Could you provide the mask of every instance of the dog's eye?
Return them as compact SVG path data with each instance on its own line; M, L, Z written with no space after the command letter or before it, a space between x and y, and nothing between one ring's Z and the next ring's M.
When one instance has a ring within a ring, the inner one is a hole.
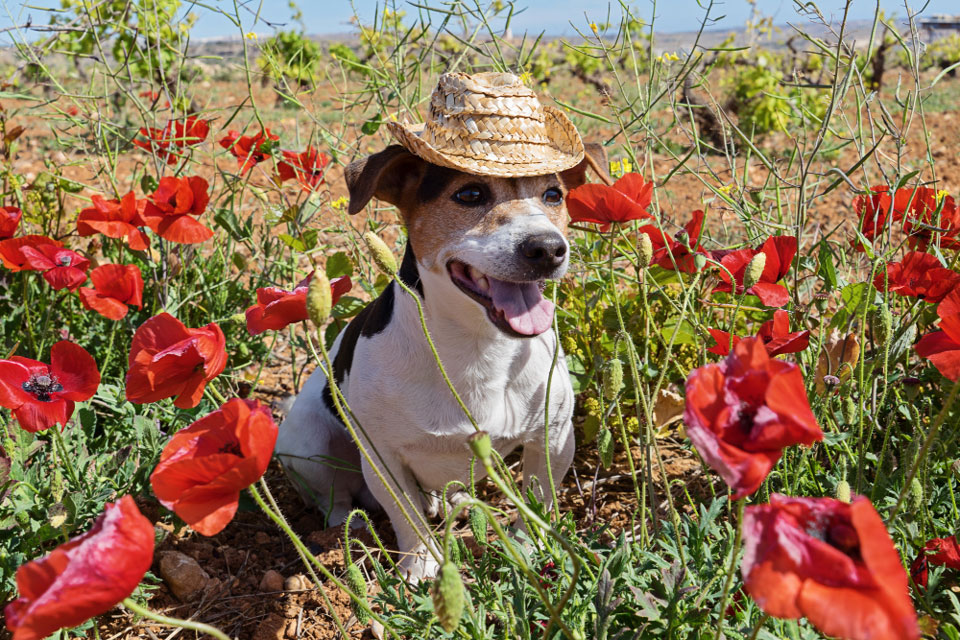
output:
M555 206L561 203L563 199L562 191L556 187L550 187L542 194L542 199L544 203Z
M453 196L454 201L467 206L475 206L483 204L486 200L486 196L485 192L480 186L474 185L468 185L455 192Z

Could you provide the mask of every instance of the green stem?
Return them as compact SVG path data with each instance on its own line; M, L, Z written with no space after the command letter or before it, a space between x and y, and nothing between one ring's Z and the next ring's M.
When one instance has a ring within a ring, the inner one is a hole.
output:
M722 636L722 623L726 609L729 595L733 580L736 568L736 564L742 541L742 523L745 505L745 499L741 498L737 503L737 512L736 531L734 543L722 593L719 612L721 617L713 640L719 640Z
M903 486L897 501L887 521L892 522L898 513L901 506L906 497L909 492L911 484L927 454L930 447L935 439L940 427L944 421L948 411L952 405L960 387L960 378L954 382L947 399L926 437L907 477L905 478Z
M54 425L52 429L54 436L54 440L61 453L62 460L73 483L76 488L80 488L81 485L79 477L67 451L58 425Z
M168 626L177 627L209 635L221 640L231 640L227 635L218 629L207 624L165 616L154 612L138 604L129 597L123 600L122 603L127 609L145 618L151 619Z

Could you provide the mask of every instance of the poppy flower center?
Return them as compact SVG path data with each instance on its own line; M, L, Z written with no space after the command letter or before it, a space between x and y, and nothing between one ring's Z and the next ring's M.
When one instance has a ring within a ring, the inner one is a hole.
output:
M850 526L844 523L837 523L828 527L826 534L826 542L841 551L850 556L859 556L859 538L857 532Z
M757 408L750 403L741 401L737 413L737 424L744 434L748 434L753 430L757 409Z
M218 453L227 453L232 454L238 456L242 456L242 451L238 443L234 442L230 442L225 444L219 449Z
M59 382L57 377L50 375L34 374L21 385L23 390L34 395L38 401L45 402L53 401L50 394L64 390L63 387Z
M60 265L60 266L67 267L65 266L70 266L71 262L71 257L68 255L63 255L59 257L58 261Z

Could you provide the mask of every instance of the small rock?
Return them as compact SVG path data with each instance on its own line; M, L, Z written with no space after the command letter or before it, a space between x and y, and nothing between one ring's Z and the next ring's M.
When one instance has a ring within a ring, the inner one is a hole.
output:
M286 632L286 637L291 640L295 640L297 637L297 633L298 621L294 619L288 621Z
M312 589L313 585L311 581L300 573L287 578L283 585L284 590L291 591L305 590Z
M160 553L159 574L179 601L188 601L204 590L209 581L210 577L194 559L178 551L167 551Z
M255 535L255 542L259 545L267 545L270 541L270 536L266 533L262 531L258 531Z
M269 614L258 626L253 636L253 640L283 640L287 623L286 619L276 614Z
M280 573L274 570L268 570L263 576L259 585L259 590L262 592L276 592L284 589L284 578Z

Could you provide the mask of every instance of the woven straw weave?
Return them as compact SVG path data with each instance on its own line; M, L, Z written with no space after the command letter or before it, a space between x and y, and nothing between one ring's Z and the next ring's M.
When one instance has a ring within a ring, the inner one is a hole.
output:
M431 163L479 175L514 177L549 174L568 169L578 164L583 157L583 144L575 127L566 115L554 108L541 105L534 92L520 82L516 75L505 73L485 73L477 74L452 73L442 75L431 97L427 121L418 125L389 123L388 127L398 142L410 151Z

